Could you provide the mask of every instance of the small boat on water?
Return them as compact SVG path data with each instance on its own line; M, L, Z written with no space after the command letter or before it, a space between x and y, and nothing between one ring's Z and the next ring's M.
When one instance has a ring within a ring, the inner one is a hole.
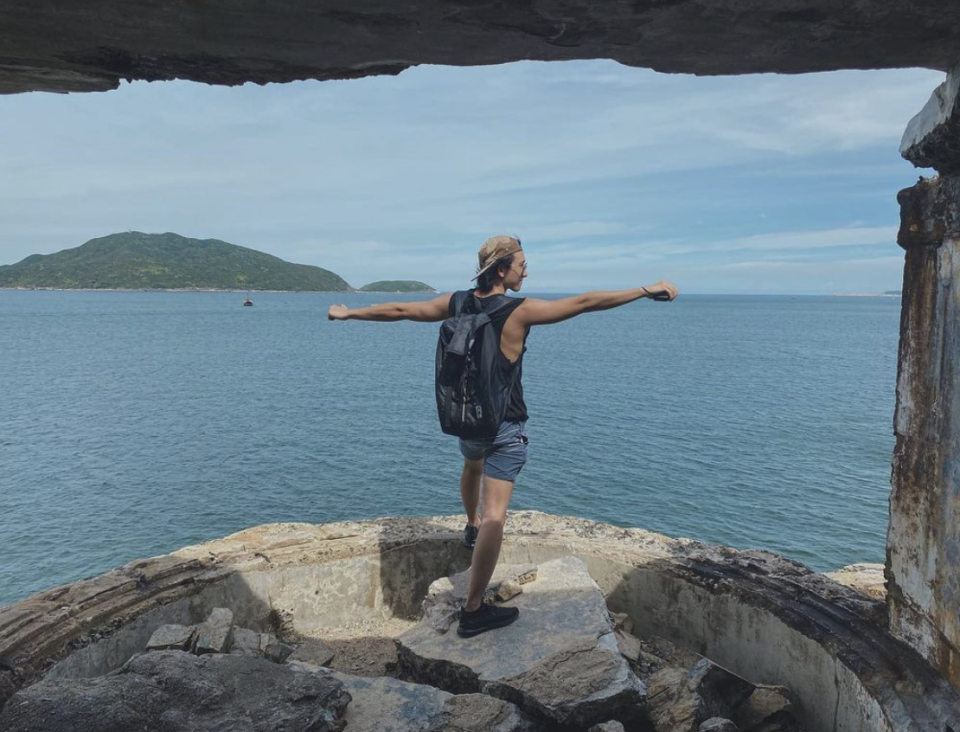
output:
M250 307L254 304L252 300L248 297L244 299L243 304L244 307Z

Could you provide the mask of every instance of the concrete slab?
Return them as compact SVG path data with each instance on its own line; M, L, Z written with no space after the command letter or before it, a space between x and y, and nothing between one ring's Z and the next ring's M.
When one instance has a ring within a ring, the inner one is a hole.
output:
M582 561L573 557L565 557L540 564L537 580L524 585L524 592L507 603L520 608L520 618L512 625L468 639L459 638L453 629L441 630L428 618L398 640L400 662L411 678L456 693L483 692L514 703L535 718L552 723L585 727L615 719L631 720L641 715L647 692L617 648L614 629L602 594ZM427 609L435 615L459 603L465 588L465 572L437 582L428 594ZM513 568L506 566L499 569L501 576L509 576Z

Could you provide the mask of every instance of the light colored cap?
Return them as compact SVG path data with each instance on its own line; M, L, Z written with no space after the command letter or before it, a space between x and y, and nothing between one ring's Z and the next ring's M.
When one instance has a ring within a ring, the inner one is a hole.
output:
M498 235L488 239L479 250L478 257L479 264L477 272L473 279L477 278L497 263L501 259L522 250L521 243L518 238L505 235Z

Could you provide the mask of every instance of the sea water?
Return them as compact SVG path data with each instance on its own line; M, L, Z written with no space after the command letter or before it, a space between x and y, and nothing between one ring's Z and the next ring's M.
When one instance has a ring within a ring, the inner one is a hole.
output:
M352 307L415 296L253 293L254 307L241 306L245 293L0 292L0 605L125 563L271 521L322 522L396 515L458 514L460 456L455 439L440 433L434 403L433 368L437 324L327 321L327 306L343 301ZM688 296L669 304L644 301L531 331L524 363L524 384L529 411L530 459L516 485L511 507L582 517L738 547L771 549L824 572L850 563L884 561L900 302L897 298Z

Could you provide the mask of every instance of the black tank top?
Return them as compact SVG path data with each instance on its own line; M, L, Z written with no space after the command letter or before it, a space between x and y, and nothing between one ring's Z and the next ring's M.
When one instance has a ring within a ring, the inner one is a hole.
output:
M505 415L505 421L523 421L528 419L527 409L524 400L522 384L522 365L523 355L526 350L526 338L529 330L524 335L524 344L520 355L516 361L512 363L500 350L498 359L505 376L511 374L516 368L516 376ZM465 310L472 313L484 311L489 307L503 299L511 300L511 305L504 308L494 315L491 321L497 335L498 339L502 337L502 333L505 322L512 312L523 302L525 298L514 298L503 295L493 295L481 298L473 295L473 291L467 291L470 295L464 303ZM449 315L453 315L454 297L450 298Z

